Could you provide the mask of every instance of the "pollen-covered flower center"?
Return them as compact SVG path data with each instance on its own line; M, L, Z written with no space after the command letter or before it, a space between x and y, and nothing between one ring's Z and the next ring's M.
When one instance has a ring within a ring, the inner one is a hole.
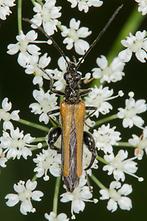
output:
M147 148L147 139L145 139L141 140L141 142L139 144L139 148L143 149Z
M74 40L75 41L77 41L79 38L76 31L73 29L72 28L69 32L69 34L68 34L70 38Z
M138 51L142 48L143 42L141 39L140 41L139 40L135 41L131 46L131 50L134 52L137 52Z
M111 163L111 165L112 165L116 168L120 170L123 170L123 164L121 160L120 161L119 157L115 157Z
M130 108L132 109L127 109L125 113L125 117L127 118L131 118L136 115L136 109L134 108Z
M9 113L4 111L3 109L0 109L0 119L3 119L5 121L9 121L11 118Z
M53 160L52 162L51 158L46 158L42 163L43 168L46 170L48 170L50 167L51 166L53 165Z
M26 52L27 51L27 47L29 42L25 40L22 40L19 42L20 46L20 51L22 52Z
M51 18L50 15L51 11L50 13L50 10L44 9L42 13L42 16L44 21L49 22Z
M47 113L49 110L49 106L50 104L48 99L46 98L44 98L41 103L42 108L43 112Z
M23 192L19 193L19 197L20 201L30 200L31 196L32 196L32 192L28 190L25 189Z
M110 67L107 67L102 71L103 75L110 76L112 75L112 71Z
M12 143L12 147L17 148L19 149L24 147L25 146L25 142L21 139L13 139L11 145Z
M121 195L114 189L110 189L109 192L110 198L111 198L116 201L119 201L121 197Z

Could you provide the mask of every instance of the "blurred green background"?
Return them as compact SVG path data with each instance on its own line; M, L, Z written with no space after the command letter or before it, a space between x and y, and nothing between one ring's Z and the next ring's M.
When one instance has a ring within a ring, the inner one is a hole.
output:
M25 75L23 68L20 67L16 61L17 56L11 56L6 53L7 44L14 42L17 31L17 22L16 18L17 14L15 8L13 8L13 14L5 21L0 21L0 100L7 96L13 104L13 109L21 109L21 118L27 119L31 121L36 120L37 123L37 117L29 113L28 105L33 102L32 93L33 89L31 76ZM95 38L115 9L123 2L124 6L121 12L96 46L87 58L85 63L81 67L81 72L86 73L94 67L96 58L102 54L106 55L109 54L110 50L128 17L134 8L137 5L134 0L104 0L104 6L100 8L91 8L88 14L78 12L77 9L70 10L69 3L64 0L56 2L63 6L65 11L64 10L62 20L67 26L71 17L75 17L81 20L83 26L87 26L94 32L89 38L90 43ZM17 221L40 221L44 219L43 216L44 213L51 210L54 184L54 180L50 183L39 180L37 189L44 191L45 195L41 203L33 203L37 209L37 213L24 216L20 214L18 205L9 209L5 204L4 196L8 193L13 192L13 184L18 182L19 179L26 180L33 176L33 170L34 166L30 158L28 161L22 160L9 162L7 168L1 170L0 179L0 220L4 220L8 221L12 220ZM126 182L133 185L133 192L130 196L133 202L133 209L128 212L119 210L113 214L107 211L105 201L101 201L96 205L87 202L85 211L76 217L78 221L84 221L92 219L96 221L101 220L117 221L118 220L132 221L147 221L147 172L147 161L146 157L140 162L138 172L139 176L143 176L145 180L143 183L139 183L135 178L129 178L127 177ZM146 99L147 91L147 77L146 64L141 64L134 56L130 63L125 68L126 77L122 81L115 84L111 84L110 86L116 92L121 89L127 94L130 91L134 91L136 95L136 99ZM51 67L55 67L57 59L59 55L54 48L52 49L43 47L43 50L49 52L52 58L52 62ZM28 1L24 1L23 17L31 17L31 5ZM111 178L107 176L98 170L99 174L97 174L107 186L110 182ZM23 126L21 128L35 136L41 136L44 134ZM124 133L124 140L131 136L132 132L137 134L138 130L127 130ZM142 30L146 29L147 23L147 18L144 17L144 19L137 30ZM70 207L64 204L59 208L59 212L67 212ZM56 39L61 44L61 48L66 48L62 45L61 38L57 36ZM120 104L113 102L116 107L123 105L123 98ZM24 30L29 30L28 24L24 24ZM113 121L113 125L117 125L117 129L120 129L120 125ZM147 123L147 114L143 114L144 119ZM97 193L97 197L99 197L98 188L94 188ZM72 52L67 52L70 57Z

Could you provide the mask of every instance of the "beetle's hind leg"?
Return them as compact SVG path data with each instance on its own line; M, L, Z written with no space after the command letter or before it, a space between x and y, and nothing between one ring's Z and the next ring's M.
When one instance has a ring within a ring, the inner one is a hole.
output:
M89 150L92 154L91 160L88 166L85 170L86 170L90 169L93 164L96 157L96 153L95 142L93 136L89 133L85 131L84 132L83 140L85 144L88 148Z
M61 134L62 130L61 131L61 127L56 127L54 128L49 131L48 138L48 144L50 148L55 150L59 153L61 153L61 149L60 149L54 145L57 140Z

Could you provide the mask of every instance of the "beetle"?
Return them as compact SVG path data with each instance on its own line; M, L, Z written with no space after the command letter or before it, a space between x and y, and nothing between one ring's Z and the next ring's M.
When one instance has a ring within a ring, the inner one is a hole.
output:
M67 191L72 192L78 186L79 180L83 172L83 143L87 146L90 152L92 153L91 160L86 170L91 167L96 157L96 151L94 138L92 136L89 132L84 131L84 125L86 113L87 110L91 110L94 111L87 116L88 117L93 114L96 109L95 107L86 107L84 101L81 97L87 95L90 91L90 89L85 89L81 90L80 85L82 77L78 70L81 64L98 41L114 19L122 7L121 4L115 11L104 27L100 32L89 48L77 64L74 58L73 61L69 61L66 57L64 53L53 38L47 35L47 34L42 27L37 27L47 38L52 40L53 45L59 52L64 58L67 64L67 69L64 77L66 84L64 92L55 90L53 88L53 81L50 76L50 90L51 92L63 97L63 99L60 103L59 109L53 110L47 113L49 116L56 113L59 113L61 118L61 126L57 126L53 128L49 131L48 138L48 146L52 149L60 150L54 144L61 135L61 147L62 169L62 174L63 178ZM26 21L32 24L29 19L23 19Z

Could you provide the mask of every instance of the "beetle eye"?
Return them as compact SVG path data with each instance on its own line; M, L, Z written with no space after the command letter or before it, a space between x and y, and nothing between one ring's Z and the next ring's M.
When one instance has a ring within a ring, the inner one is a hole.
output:
M64 75L64 80L67 81L68 77L66 72Z
M72 78L70 74L68 72L64 74L64 78L66 82L67 81L71 79Z
M81 74L78 72L77 71L76 79L79 80L81 79Z

